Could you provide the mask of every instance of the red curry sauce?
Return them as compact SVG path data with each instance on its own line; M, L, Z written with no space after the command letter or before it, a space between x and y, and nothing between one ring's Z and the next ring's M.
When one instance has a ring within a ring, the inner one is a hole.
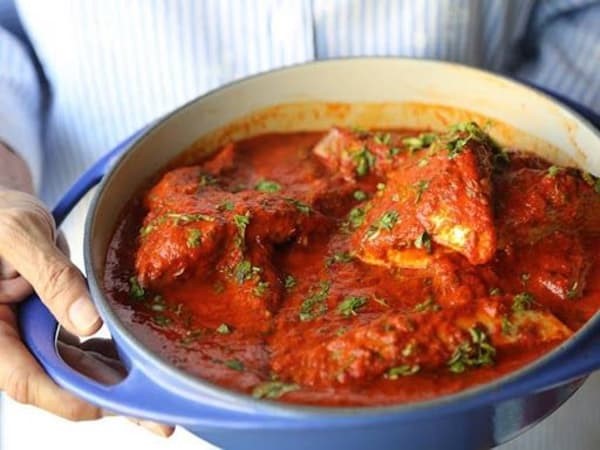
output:
M521 366L564 341L596 312L600 304L600 269L596 263L600 242L600 197L595 177L570 168L559 168L525 153L502 151L476 124L461 124L442 134L331 129L328 133L268 134L225 146L209 160L166 171L130 203L119 224L108 251L104 285L118 315L150 349L178 367L217 384L263 398L319 405L378 405L423 400L486 382Z

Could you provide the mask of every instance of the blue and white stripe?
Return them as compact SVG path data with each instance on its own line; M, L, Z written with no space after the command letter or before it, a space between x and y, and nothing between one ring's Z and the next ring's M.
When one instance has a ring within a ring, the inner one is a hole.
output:
M39 181L43 198L52 204L84 168L128 134L187 100L235 78L286 65L317 59L363 55L396 55L457 61L523 78L556 90L600 112L600 0L175 0L55 0L51 2L16 0L20 19L51 88L48 92L41 88L28 52L13 35L0 29L0 137L28 159ZM8 0L0 0L0 25L15 29L5 6ZM48 100L47 108L40 108L43 99Z

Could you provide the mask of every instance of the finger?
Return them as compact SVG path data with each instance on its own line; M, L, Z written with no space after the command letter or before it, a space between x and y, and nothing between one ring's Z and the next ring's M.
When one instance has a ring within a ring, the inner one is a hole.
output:
M18 402L33 405L70 420L89 420L96 419L102 416L102 411L97 407L87 403L62 389L49 378L28 351L21 341L16 328L14 314L7 305L0 305L0 348L4 349L0 361L0 387L5 393Z
M66 256L70 256L70 249L68 243L62 230L59 230L56 241L58 247Z
M175 429L173 426L166 425L150 421L132 418L127 419L139 426L141 426L146 429L159 436L164 437L170 437L173 433Z
M0 280L0 303L14 303L22 300L32 294L33 290L30 284L22 277L16 277L18 278Z
M8 263L7 262L0 259L0 280L5 280L15 278L19 275L18 274L14 268Z
M56 234L53 218L40 201L26 194L14 192L0 192L0 206L2 206L0 217L0 253L5 261L9 262L22 277L29 281L42 300L61 323L68 329L76 334L87 335L97 330L101 324L100 318L90 298L83 277L79 271L60 250L55 242Z

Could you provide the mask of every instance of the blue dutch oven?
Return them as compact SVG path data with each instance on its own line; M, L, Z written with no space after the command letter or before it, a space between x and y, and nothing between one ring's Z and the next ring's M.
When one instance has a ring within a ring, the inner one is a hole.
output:
M213 149L227 141L265 132L324 129L334 124L359 125L367 127L438 127L467 118L492 119L494 136L508 146L527 148L560 163L575 163L600 176L600 133L600 116L561 97L556 101L540 91L489 73L449 63L388 58L362 58L311 63L266 73L223 87L191 102L125 141L88 170L60 201L53 213L58 224L92 186L101 183L88 215L84 241L86 270L92 295L129 372L125 380L107 387L77 372L62 361L56 350L57 323L35 295L22 305L19 318L25 342L52 378L60 385L91 402L116 413L182 426L199 436L223 448L298 449L429 449L472 450L489 448L513 438L555 410L579 388L587 375L600 366L600 318L598 314L569 340L534 363L493 382L435 400L400 406L353 408L312 407L257 400L191 376L149 352L116 315L102 291L102 273L107 246L122 208L144 181L168 161L190 147Z

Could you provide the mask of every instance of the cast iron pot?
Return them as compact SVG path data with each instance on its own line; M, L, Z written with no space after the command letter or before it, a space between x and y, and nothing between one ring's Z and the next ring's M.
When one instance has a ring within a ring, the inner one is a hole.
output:
M568 341L532 364L493 382L430 401L389 407L349 408L311 407L256 400L186 374L148 351L116 315L102 291L102 273L107 246L122 207L147 179L175 156L191 147L211 150L230 140L265 132L324 129L334 124L370 127L443 127L447 124L474 117L491 121L493 135L505 145L530 149L558 163L576 164L600 176L600 135L590 122L600 123L595 115L571 103L569 108L537 90L495 75L455 64L392 58L363 58L310 63L263 74L222 87L189 103L128 139L85 173L53 211L59 223L93 185L102 180L88 214L84 241L86 270L92 295L130 373L121 383L107 387L71 369L58 356L55 343L58 324L35 296L27 301L20 310L20 322L25 342L52 378L64 388L115 413L179 425L223 448L298 449L430 449L471 450L488 448L513 438L555 410L580 387L586 375L600 366L600 315L596 315Z

